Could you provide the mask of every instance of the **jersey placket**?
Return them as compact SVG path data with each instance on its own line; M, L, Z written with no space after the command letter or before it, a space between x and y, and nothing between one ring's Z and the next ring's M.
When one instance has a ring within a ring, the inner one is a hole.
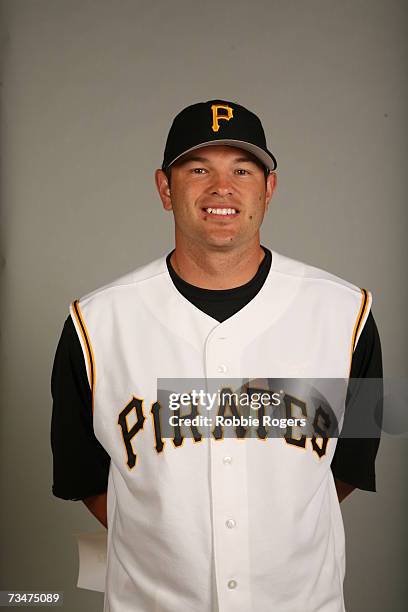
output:
M212 522L215 572L219 612L247 612L252 610L250 583L249 536L247 476L247 445L245 439L236 439L235 428L227 428L229 437L216 438L212 435L213 427L210 432L209 446L210 478L212 509ZM239 373L237 352L223 333L223 325L221 324L208 336L205 348L205 368L209 392L216 392L223 387L231 387L228 381ZM215 417L216 411L211 416Z

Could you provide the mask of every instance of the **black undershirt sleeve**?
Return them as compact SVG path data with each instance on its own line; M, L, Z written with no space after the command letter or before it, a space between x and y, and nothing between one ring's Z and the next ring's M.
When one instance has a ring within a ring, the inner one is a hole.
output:
M55 355L51 380L51 389L53 401L51 424L51 445L53 456L53 482L52 491L55 496L63 499L78 500L107 491L110 458L95 436L93 429L92 400L83 353L71 316L69 316L65 322Z
M363 385L349 385L349 389L353 388L352 399L354 408L367 411L367 420L375 413L380 418L382 414L382 380L383 376L381 344L376 324L371 310L353 354L350 375L350 379L372 379L370 390L375 384L377 405L367 405L368 402L372 402L372 394L367 392L367 388ZM381 437L363 438L341 437L340 433L331 467L332 471L335 478L361 489L369 491L376 491L375 470L375 461ZM347 404L346 402L345 417L345 424L347 417Z

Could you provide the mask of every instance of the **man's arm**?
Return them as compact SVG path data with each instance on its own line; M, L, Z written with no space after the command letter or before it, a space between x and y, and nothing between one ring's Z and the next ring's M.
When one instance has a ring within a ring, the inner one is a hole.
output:
M360 415L360 419L367 418L368 425L374 417L377 421L376 414L382 412L382 365L381 344L374 317L370 312L353 355L350 373L349 387L347 393L345 416L342 431L337 443L331 466L340 503L354 488L369 491L375 491L375 460L381 436L370 438L356 438L352 436L353 419Z
M350 484L344 482L338 479L335 479L335 484L339 502L340 504L356 487Z
M55 496L67 500L89 500L90 505L86 504L99 520L106 526L106 495L110 463L110 457L97 439L93 429L92 398L82 349L71 316L66 319L58 345L53 366L51 384L53 403L51 425L51 442L53 457L53 482L52 491ZM105 503L101 502L104 497Z
M102 524L107 529L107 492L89 497L87 497L82 500L87 507L90 511Z

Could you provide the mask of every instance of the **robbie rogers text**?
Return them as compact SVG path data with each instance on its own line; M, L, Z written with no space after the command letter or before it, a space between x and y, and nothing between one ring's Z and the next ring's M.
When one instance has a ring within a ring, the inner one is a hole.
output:
M264 415L261 419L256 417L249 416L245 417L244 416L236 417L237 416L226 417L222 415L216 415L214 419L211 417L203 415L198 415L192 418L175 415L169 417L169 425L178 427L180 425L200 427L215 426L235 427L239 426L246 427L258 427L259 425L277 427L283 429L289 426L306 427L306 418L273 418L270 416Z

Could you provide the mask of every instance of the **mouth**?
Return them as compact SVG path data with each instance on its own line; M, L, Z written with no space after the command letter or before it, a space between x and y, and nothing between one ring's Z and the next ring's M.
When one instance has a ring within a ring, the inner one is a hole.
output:
M223 218L231 218L235 217L239 215L239 210L235 208L231 207L207 207L202 209L204 213L205 213L212 217Z

